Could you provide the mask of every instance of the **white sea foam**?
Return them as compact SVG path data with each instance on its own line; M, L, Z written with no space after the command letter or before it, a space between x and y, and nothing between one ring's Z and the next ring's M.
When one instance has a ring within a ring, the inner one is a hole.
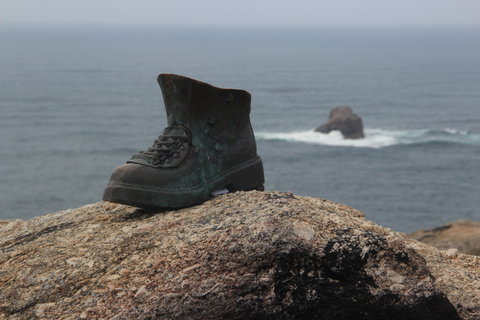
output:
M469 134L468 131L457 130L455 129L450 128L446 128L444 131L449 134L456 135L463 135L465 136Z
M448 129L438 131L425 129L411 130L388 130L372 128L365 128L365 138L361 139L344 139L339 131L333 131L328 134L321 134L313 130L289 132L257 132L256 137L260 140L282 140L292 142L298 142L322 145L344 147L381 148L395 145L406 144L417 144L433 142L444 142L468 144L479 144L480 139L480 135L469 134L467 131L463 131L447 128Z

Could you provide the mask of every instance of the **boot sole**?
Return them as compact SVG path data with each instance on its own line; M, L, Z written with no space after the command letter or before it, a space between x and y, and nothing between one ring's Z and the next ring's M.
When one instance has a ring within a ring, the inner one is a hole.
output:
M120 184L106 186L102 200L145 208L180 208L187 207L202 203L210 199L210 194L214 191L225 187L231 192L253 190L263 190L264 178L263 164L261 158L258 156L253 159L224 172L216 177L207 181L205 185L190 189L172 190L158 189L150 188L145 190L145 186Z

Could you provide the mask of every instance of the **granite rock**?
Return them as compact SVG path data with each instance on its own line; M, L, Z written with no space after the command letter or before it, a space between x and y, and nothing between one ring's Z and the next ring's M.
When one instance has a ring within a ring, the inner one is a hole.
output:
M426 230L419 230L409 235L411 237L415 239L428 244L442 250L456 249L461 253L480 256L480 222L471 220L456 220L447 223L435 228Z
M290 193L252 191L221 195L197 206L174 211L152 212L129 206L103 202L37 217L27 221L15 220L0 221L0 319L314 319L478 319L480 307L480 264L475 257L459 254L453 256L364 219L363 213L349 207L323 199L295 196Z

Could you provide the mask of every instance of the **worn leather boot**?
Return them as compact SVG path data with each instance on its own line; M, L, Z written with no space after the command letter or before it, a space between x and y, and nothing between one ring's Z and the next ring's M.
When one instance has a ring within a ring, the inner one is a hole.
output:
M255 137L249 120L251 95L247 92L242 90L216 88L208 84L178 75L170 74L159 74L158 82L162 90L166 110L168 126L150 148L135 155L125 164L114 169L109 183L104 191L103 200L141 207L180 208L198 204L208 200L214 191L226 188L230 192L255 189L263 190L264 176L262 159L257 155Z

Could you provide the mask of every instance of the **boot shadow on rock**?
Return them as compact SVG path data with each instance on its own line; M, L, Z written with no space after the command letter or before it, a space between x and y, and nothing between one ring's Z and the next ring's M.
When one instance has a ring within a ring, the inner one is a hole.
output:
M340 130L345 140L346 139L359 139L365 137L363 127L363 123L361 118L357 115L353 113L352 109L348 106L343 106L341 107L337 107L331 110L330 113L329 119L326 123L315 129L315 132L318 132L327 134L334 130Z
M145 208L178 208L191 206L208 200L214 191L224 189L233 192L241 190L263 190L264 174L262 161L257 152L255 139L249 116L251 96L247 91L234 89L221 89L199 81L175 74L160 74L157 79L162 91L167 117L168 125L149 149L133 155L127 163L114 169L109 182L104 191L103 200Z

